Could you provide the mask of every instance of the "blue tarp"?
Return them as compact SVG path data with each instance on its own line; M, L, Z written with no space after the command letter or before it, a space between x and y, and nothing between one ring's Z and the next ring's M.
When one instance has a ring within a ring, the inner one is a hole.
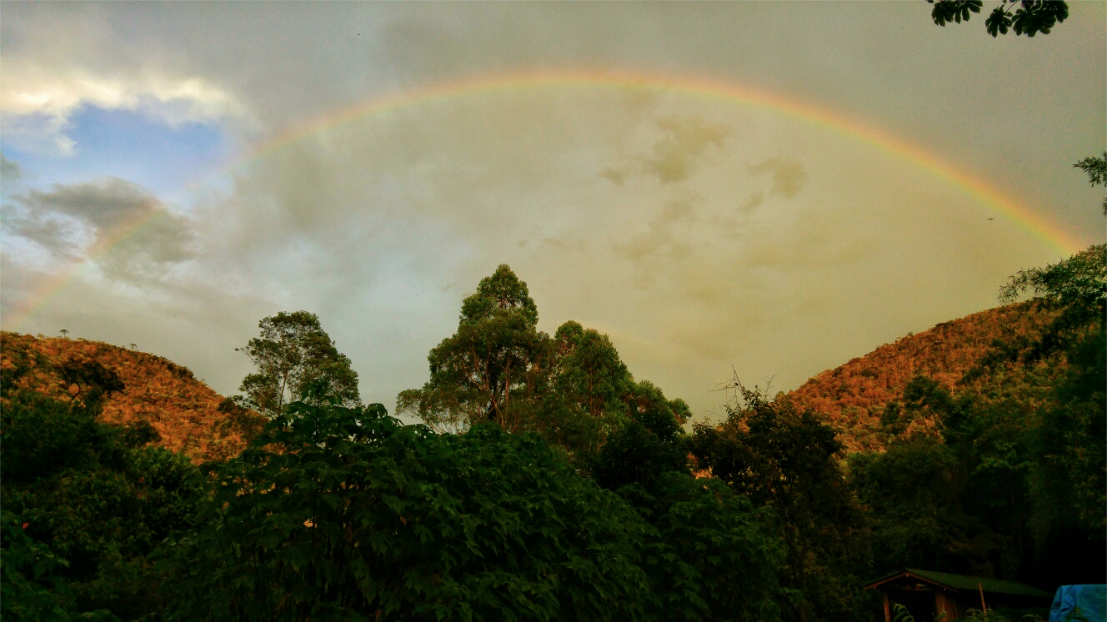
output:
M1107 585L1067 585L1058 588L1050 611L1049 622L1107 622Z

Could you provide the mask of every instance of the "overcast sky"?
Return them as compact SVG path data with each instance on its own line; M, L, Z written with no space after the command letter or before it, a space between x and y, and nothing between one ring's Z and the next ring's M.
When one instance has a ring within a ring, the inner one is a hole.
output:
M690 81L765 94L885 135L1002 193L1070 240L1068 251L1105 240L1101 188L1092 189L1072 163L1104 151L1107 23L1104 2L1070 2L1071 17L1046 37L988 37L980 14L966 24L937 28L921 2L567 3L4 3L0 35L0 150L3 154L0 322L4 329L130 344L188 366L220 393L233 394L251 365L236 349L257 333L258 320L282 310L314 311L360 375L362 398L393 408L397 392L426 381L428 350L455 331L461 300L503 262L528 283L547 333L571 318L608 334L637 379L649 379L706 416L724 399L715 389L732 375L782 391L905 334L996 305L997 288L1015 271L1059 260L1066 253L934 169L850 131L737 99L711 98L679 86ZM637 88L553 82L420 99L407 96L453 83L542 74L651 76ZM332 124L345 110L408 98L409 103Z

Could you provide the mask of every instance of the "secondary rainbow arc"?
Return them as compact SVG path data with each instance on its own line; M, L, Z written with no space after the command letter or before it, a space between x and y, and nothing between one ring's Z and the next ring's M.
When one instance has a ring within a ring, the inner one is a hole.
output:
M833 111L763 90L707 77L693 77L629 71L587 70L547 70L474 77L441 82L379 96L351 106L333 111L293 127L256 145L203 179L188 185L194 187L220 175L241 168L319 133L399 109L454 99L538 89L606 89L662 91L726 102L775 112L872 145L898 158L906 160L955 186L1029 233L1062 256L1075 253L1084 247L1077 239L1043 217L1015 201L994 186L887 132ZM158 215L151 211L119 227L87 253L85 261L44 284L15 315L12 325L14 329L49 302L83 267L135 233Z

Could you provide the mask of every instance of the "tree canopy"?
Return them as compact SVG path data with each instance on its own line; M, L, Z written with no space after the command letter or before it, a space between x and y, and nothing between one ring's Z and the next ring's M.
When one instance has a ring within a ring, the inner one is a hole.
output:
M500 265L492 275L481 280L476 292L463 301L457 332L440 343L429 353L430 378L422 389L404 391L398 397L398 410L416 415L428 424L439 429L461 430L483 422L492 422L508 429L516 428L521 415L520 402L525 402L535 395L550 348L548 335L537 331L538 311L525 282L519 280L507 265Z
M829 426L819 421L810 410L799 410L783 396L771 400L759 389L748 389L736 381L737 398L728 408L728 419L718 426L696 425L690 448L698 467L704 469L758 506L771 507L778 517L778 532L784 544L785 585L793 591L791 618L805 622L821 619L849 620L856 616L860 597L855 572L866 567L863 514L849 490L841 466L842 446Z
M583 467L613 433L632 421L632 415L652 409L671 418L677 427L691 416L683 400L667 400L660 389L647 381L636 382L609 337L571 320L561 325L551 337L537 328L538 311L526 285L507 265L500 265L492 275L481 280L475 293L463 300L457 332L432 349L428 356L430 378L421 389L402 391L397 398L397 412L414 415L438 431L461 431L487 421L511 432L536 431L547 440L580 457L579 465Z
M617 497L583 478L536 437L507 434L495 426L477 425L461 435L437 435L423 426L406 426L388 416L380 404L354 409L298 402L271 422L254 447L225 465L213 465L210 472L215 484L203 510L207 527L172 546L171 568L186 578L173 590L177 597L171 619L463 620L644 619L656 604L645 572L639 566L642 556L638 541L645 537L646 525Z
M250 358L258 370L244 378L239 389L245 394L242 404L270 417L278 416L286 404L303 399L306 387L321 380L326 381L330 392L346 405L353 406L360 404L357 373L352 369L350 360L336 349L334 342L323 329L317 315L304 311L282 312L259 321L261 334L252 340L242 349Z
M99 620L104 622L146 619L161 612L160 576L154 569L152 558L155 547L173 531L192 526L193 468L185 456L152 446L158 435L148 423L139 422L123 428L98 422L104 395L118 388L118 378L105 377L101 368L83 376L81 399L63 401L5 383L0 420L3 442L2 517L2 576L0 580L0 612L5 620Z

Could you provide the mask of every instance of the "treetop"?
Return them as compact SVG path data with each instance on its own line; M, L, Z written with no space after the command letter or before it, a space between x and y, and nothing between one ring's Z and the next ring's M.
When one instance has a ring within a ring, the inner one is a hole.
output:
M466 298L463 302L460 319L461 324L490 318L505 311L520 310L531 326L536 326L538 318L537 306L531 297L526 283L518 278L507 264L501 264L492 275L481 280L475 293Z

